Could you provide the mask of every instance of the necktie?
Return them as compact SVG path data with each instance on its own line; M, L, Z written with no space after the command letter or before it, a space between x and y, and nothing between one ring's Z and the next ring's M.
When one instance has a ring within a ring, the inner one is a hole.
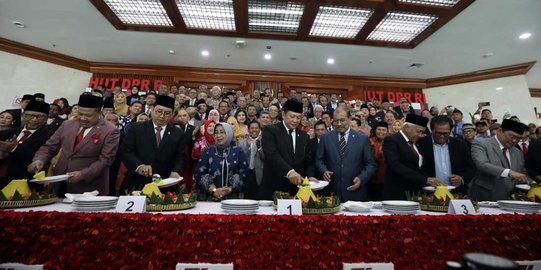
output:
M226 149L225 148L223 155L222 172L222 187L223 187L227 186L228 178L228 164L227 160L228 154L227 155L228 150Z
M75 141L75 146L76 146L83 140L84 136L84 132L85 132L87 128L82 128L80 132L78 134Z
M418 160L419 157L419 153L415 150L414 143L413 141L409 141L408 143L414 155Z
M453 131L453 133L456 137L457 131L457 124L454 124Z
M508 149L504 148L502 151L504 158L506 162L507 168L510 168L510 162L507 156L507 153Z
M293 151L294 154L295 152L295 145L293 143L294 137L292 135L294 130L293 129L289 129L288 131L290 139L290 143L292 147Z
M339 148L340 152L340 156L343 160L345 154L346 146L345 133L340 133Z
M525 142L523 142L522 145L522 151L524 155L527 155L528 151L528 149Z
M249 169L253 170L255 167L255 157L257 150L256 139L253 139L250 146L250 158Z
M159 126L155 128L156 130L156 143L159 148L161 141L161 132L162 128L163 127Z
M18 140L18 144L20 144L24 143L24 142L32 133L30 131L26 130L23 131L23 136Z

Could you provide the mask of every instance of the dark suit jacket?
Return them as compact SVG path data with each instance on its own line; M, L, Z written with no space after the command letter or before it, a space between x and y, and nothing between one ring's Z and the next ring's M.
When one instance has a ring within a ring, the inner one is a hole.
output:
M151 178L141 176L135 171L138 166L143 165L151 165L153 174L159 174L163 179L168 178L171 172L181 173L184 167L184 162L185 141L182 130L170 124L167 125L159 147L157 146L155 138L156 136L152 120L136 123L131 126L121 146L119 151L122 160L128 170L126 177L119 192L123 193L126 189L131 192L132 189L141 190L146 184L151 182Z
M326 171L333 171L330 184L334 193L340 196L342 202L349 201L363 201L367 200L366 185L377 169L377 165L374 159L370 143L368 137L353 130L350 130L345 152L343 160L340 156L339 147L339 136L337 131L332 131L323 135L318 145L316 165L319 173L322 174ZM347 188L352 185L355 177L361 178L361 187L353 191L348 191Z
M529 150L528 148L528 153L526 156L525 164L527 171L528 175L533 179L536 180L535 177L541 175L541 139L537 139L537 140L530 141Z
M302 176L314 177L314 165L312 157L312 150L309 143L309 137L304 131L297 129L296 143L295 152L293 152L292 144L290 144L289 134L282 123L276 124L267 126L263 129L262 138L263 143L262 146L265 157L262 184L260 191L260 198L269 200L274 198L274 191L279 191L290 192L293 196L298 191L297 187L289 182L286 176L289 171L293 169Z
M451 166L451 173L461 176L464 182L465 183L457 188L456 192L466 195L468 190L468 185L472 178L475 172L475 167L468 147L465 142L461 139L450 137L449 140L449 151ZM433 149L433 142L431 136L427 136L418 142L418 146L419 150L423 156L423 163L421 168L425 175L429 177L436 177L435 166L435 161Z
M420 161L416 158L407 142L399 132L384 139L383 146L383 152L385 159L386 170L385 170L384 193L384 199L388 200L397 199L401 200L406 199L406 191L415 192L419 192L422 187L426 186L427 177L420 168L418 162Z
M37 130L22 143L17 146L13 152L9 153L8 157L0 161L1 162L7 162L7 171L5 176L0 184L0 188L2 188L14 179L33 179L33 173L28 173L27 166L32 163L32 158L42 145L46 143L53 133L50 129L44 126ZM0 140L4 140L13 138L13 136L18 136L23 129L22 127L4 131L0 133Z
M329 102L326 107L323 107L323 112L328 112L332 115L330 116L333 116L334 110L332 107L331 103Z
M397 116L397 119L401 119L404 118L403 113L400 107L401 106L395 106L397 107L393 107L393 109L395 112ZM411 105L410 106L409 114L410 113L416 114L415 111Z
M59 118L61 117L56 117L50 125L47 126L54 132L56 131L65 120L66 119Z

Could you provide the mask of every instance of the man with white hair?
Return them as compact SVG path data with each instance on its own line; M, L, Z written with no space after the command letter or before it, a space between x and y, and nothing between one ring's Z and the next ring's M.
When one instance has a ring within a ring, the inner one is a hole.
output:
M435 177L428 177L422 172L421 167L423 163L423 159L415 143L423 137L428 122L428 118L413 114L407 114L404 126L400 132L386 138L383 143L383 152L386 167L384 185L384 191L383 195L385 200L402 200L406 199L406 192L418 193L425 186L436 186L444 184Z
M313 129L315 124L316 123L322 119L323 107L320 105L318 104L314 106L313 113L313 117L308 120L310 129Z
M207 100L207 105L212 107L214 109L218 109L220 101L221 101L222 90L221 89L219 86L213 86L211 90L211 98Z

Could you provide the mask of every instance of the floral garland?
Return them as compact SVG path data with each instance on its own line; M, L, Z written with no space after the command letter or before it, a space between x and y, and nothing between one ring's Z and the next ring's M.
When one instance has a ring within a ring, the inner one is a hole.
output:
M541 259L541 215L453 216L302 216L298 217L284 216L185 215L93 213L28 212L0 211L0 262L14 261L29 264L45 264L45 269L174 269L177 262L187 262L234 263L235 269L342 269L342 262L393 262L396 269L444 269L446 260L460 261L463 254L469 252L485 252L515 260Z

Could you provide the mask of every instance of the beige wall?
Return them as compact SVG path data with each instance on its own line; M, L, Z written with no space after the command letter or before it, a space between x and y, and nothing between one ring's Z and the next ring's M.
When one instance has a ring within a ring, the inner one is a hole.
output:
M535 117L534 108L536 105L541 112L541 99L534 100L530 95L525 76L524 75L515 76L475 82L424 89L427 100L429 106L436 106L440 109L449 105L453 105L464 113L466 122L470 122L469 112L474 113L477 108L478 102L491 102L491 106L488 107L496 118L501 122L503 115L507 112L520 118L522 122L528 123L532 122L540 124ZM499 86L503 89L498 90Z
M88 84L91 73L65 67L21 56L0 51L0 111L12 107L13 100L17 97L21 97L25 94L32 94L38 92L45 93L47 102L51 102L55 99L61 97L65 97L72 103L76 103L79 95L83 92Z

